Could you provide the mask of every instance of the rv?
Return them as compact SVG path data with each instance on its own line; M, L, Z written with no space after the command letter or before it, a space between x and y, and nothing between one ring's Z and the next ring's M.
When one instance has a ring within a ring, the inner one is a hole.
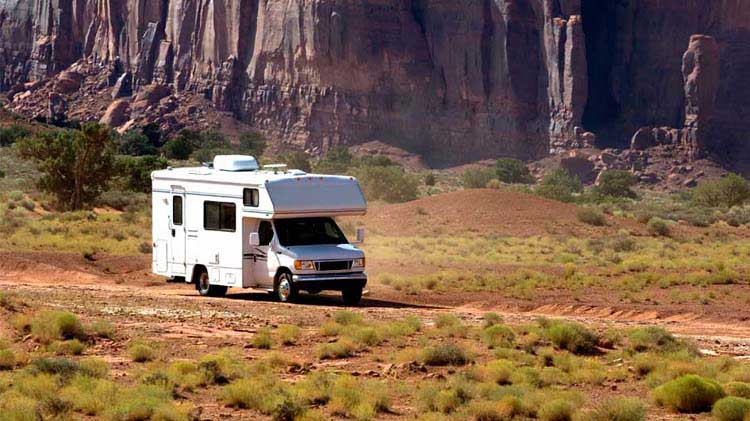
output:
M261 170L255 158L241 155L215 156L212 166L168 169L152 172L152 203L153 273L193 284L202 296L223 296L229 287L265 289L282 302L293 302L301 290L313 294L326 290L341 291L345 304L358 305L367 281L364 253L348 240L333 218L341 216L366 214L366 202L357 180L353 177L309 174L299 170L288 170L282 165L266 166ZM364 241L364 231L357 230L357 243Z

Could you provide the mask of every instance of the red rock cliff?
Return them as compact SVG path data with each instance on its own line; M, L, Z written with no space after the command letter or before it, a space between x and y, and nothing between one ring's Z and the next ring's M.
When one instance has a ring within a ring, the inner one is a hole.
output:
M686 120L704 125L703 118L686 118L686 110L710 109L711 138L700 147L745 150L742 141L750 131L750 7L746 0L464 0L0 0L0 88L8 90L20 83L43 79L60 72L81 58L112 65L127 76L135 89L154 83L171 85L175 90L202 92L220 109L230 111L292 148L308 148L379 140L425 155L428 161L438 165L505 155L528 159L547 155L551 145L562 144L580 135L579 126L594 132L602 145L623 145L638 127L652 125L684 126ZM687 84L705 85L703 76L683 72L683 58L693 34L704 34L716 40L716 63L706 75L718 72L713 105L706 105L705 94L686 101Z

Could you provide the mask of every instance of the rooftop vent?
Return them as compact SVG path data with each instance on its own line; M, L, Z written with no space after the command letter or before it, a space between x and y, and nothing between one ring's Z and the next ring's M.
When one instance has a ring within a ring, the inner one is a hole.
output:
M254 157L245 155L218 155L214 157L213 165L214 169L225 171L237 172L248 171L254 171L260 169L257 161Z

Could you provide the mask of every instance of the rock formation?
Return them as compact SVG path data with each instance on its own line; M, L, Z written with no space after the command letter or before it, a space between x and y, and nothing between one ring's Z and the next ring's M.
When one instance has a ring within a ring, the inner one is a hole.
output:
M104 77L81 83L81 89L106 89L110 100L168 87L174 99L164 106L152 103L139 112L134 100L132 108L138 115L184 101L180 96L190 94L204 97L216 107L266 132L278 147L322 150L333 145L378 141L423 155L429 164L440 165L501 156L535 159L557 150L594 141L601 146L624 147L638 128L647 126L690 127L695 148L732 150L737 157L750 150L744 142L750 129L750 8L745 0L617 0L354 0L1 0L0 5L0 89L10 92L17 110L48 100L35 97L49 94L23 84L50 79L82 60L101 67ZM66 102L56 97L50 111L57 119ZM680 60L688 44L692 52L685 55L686 84ZM76 88L68 77L56 92ZM100 119L106 104L92 114L90 119ZM691 39L692 34L705 34L708 38Z

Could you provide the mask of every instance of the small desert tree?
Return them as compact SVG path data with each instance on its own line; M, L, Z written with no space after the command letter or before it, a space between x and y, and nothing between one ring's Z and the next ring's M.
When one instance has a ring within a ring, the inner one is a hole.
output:
M36 162L42 175L38 183L40 189L55 195L61 208L72 210L79 209L97 198L113 174L114 150L110 129L106 126L95 123L86 123L78 130L59 131L21 139L15 143L21 156Z

